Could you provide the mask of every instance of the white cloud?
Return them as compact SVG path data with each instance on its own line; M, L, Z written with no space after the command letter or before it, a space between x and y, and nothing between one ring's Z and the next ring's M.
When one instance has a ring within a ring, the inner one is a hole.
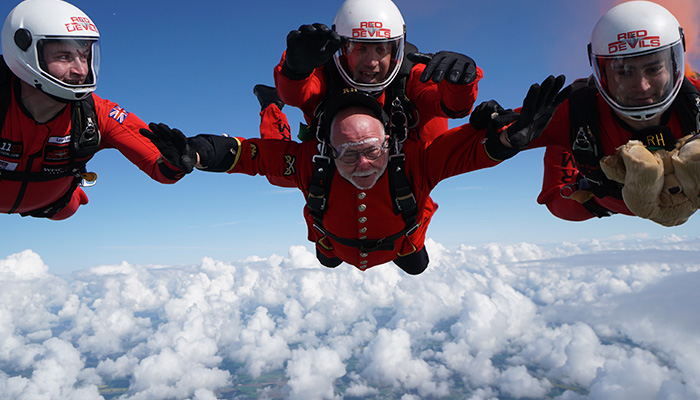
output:
M283 367L285 362L290 358L291 351L288 346L287 341L276 329L276 322L269 316L267 308L262 307L258 307L254 314L250 319L246 327L242 329L235 344L235 348L231 353L231 357L241 362L245 363L247 371L255 378L259 377L263 372L268 372L274 369L279 369Z
M541 398L545 396L551 386L547 380L541 381L530 375L525 366L521 365L508 368L501 374L498 385L501 392L509 395L515 398Z
M306 247L292 246L287 256L256 257L228 262L206 258L194 266L101 265L80 272L67 281L54 275L31 249L0 259L0 378L0 394L9 399L99 399L103 388L121 391L123 399L209 399L233 397L252 390L258 398L325 399L386 397L400 399L459 397L474 399L516 397L572 399L687 399L700 397L700 312L700 273L699 240L673 236L661 241L635 237L553 245L491 243L480 247L464 245L451 249L428 239L431 265L421 276L408 276L391 263L362 272L345 264L331 270L320 266Z
M0 378L0 393L9 398L32 399L84 399L88 400L101 398L98 392L97 385L101 383L101 379L90 368L86 368L80 354L71 344L56 338L52 338L42 343L40 354L36 354L32 367L31 375L27 377L14 376L7 379Z
M346 374L345 367L338 353L326 347L319 348L298 350L293 351L286 370L289 378L288 386L292 389L289 398L301 400L312 399L339 399L343 397L334 393L334 381Z
M43 278L47 276L49 269L42 261L39 255L29 250L25 250L19 253L10 255L5 259L0 261L0 272L4 280L14 280L23 281Z
M436 383L434 379L434 371L430 364L424 360L413 356L410 336L407 331L400 329L391 330L387 329L380 329L376 337L363 352L363 356L367 361L367 366L362 375L371 381L375 381L380 385L388 385L398 389L417 390L422 397L441 397L449 393L444 384Z
M592 398L606 400L625 398L644 399L657 399L656 393L661 389L661 384L668 380L674 380L668 367L661 365L654 355L644 350L635 349L629 356L619 359L607 360L592 383L589 396Z

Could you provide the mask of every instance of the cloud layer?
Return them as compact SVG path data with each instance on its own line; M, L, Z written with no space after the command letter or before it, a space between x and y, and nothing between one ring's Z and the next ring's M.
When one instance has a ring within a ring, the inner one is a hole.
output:
M37 253L28 250L0 259L0 393L11 399L209 399L282 398L293 399L392 398L405 400L435 398L506 399L510 398L603 399L690 399L700 397L700 264L700 238L684 239L672 236L665 240L617 239L545 246L532 244L467 246L449 250L428 240L431 265L422 276L408 276L391 263L363 272L344 264L333 270L320 267L307 247L293 246L286 255L223 262L207 258L192 266L101 265L76 273L70 281L54 276Z

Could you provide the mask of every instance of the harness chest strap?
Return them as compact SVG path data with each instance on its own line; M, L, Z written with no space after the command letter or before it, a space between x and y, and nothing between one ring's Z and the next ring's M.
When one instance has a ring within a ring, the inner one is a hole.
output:
M314 168L307 198L307 206L315 219L322 219L326 211L327 201L327 193L329 192L331 183L335 170L333 163L329 156L315 155L313 158Z
M391 155L387 170L389 174L390 188L394 204L395 214L401 213L404 220L405 228L393 235L380 239L353 239L338 237L323 226L323 217L327 209L327 197L335 171L334 165L329 156L314 156L314 169L307 199L307 206L314 220L314 227L320 232L342 245L358 248L361 252L366 253L379 250L394 250L394 243L398 237L411 235L421 225L416 222L418 208L405 173L405 156L401 153Z

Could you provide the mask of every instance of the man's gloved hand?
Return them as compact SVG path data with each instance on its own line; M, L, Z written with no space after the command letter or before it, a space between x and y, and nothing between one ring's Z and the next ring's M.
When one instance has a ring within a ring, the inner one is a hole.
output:
M432 78L433 82L438 83L445 79L448 83L464 85L471 83L477 78L477 71L475 62L469 57L465 55L448 51L441 51L436 54L416 53L408 53L406 58L415 63L422 63L427 65L419 80L424 83Z
M333 54L345 44L345 39L329 28L325 25L320 23L315 23L311 25L301 25L298 30L294 30L289 33L287 37L287 47L284 66L283 67L286 77L300 79L309 76L315 68L320 67L332 58Z
M505 110L494 100L487 101L476 107L470 117L470 124L476 129L487 129L485 147L488 154L491 158L498 160L508 159L530 144L531 141L540 136L548 124L557 108L571 93L571 85L561 90L565 81L565 77L561 75L557 77L549 76L541 84L532 84L524 100L520 114L509 109ZM500 136L505 127L506 140L510 146L505 145L500 141Z
M471 126L478 130L486 129L499 115L505 115L506 111L494 100L490 100L477 105L470 115L469 122ZM515 114L516 118L518 114L508 110L510 113Z
M186 173L191 173L197 163L197 152L189 146L187 137L178 129L170 129L167 125L163 124L149 123L149 129L140 129L140 133L151 141L159 150L164 158L171 164Z
M531 141L540 136L548 124L557 108L571 93L572 88L569 86L562 90L565 80L565 75L560 75L557 77L550 75L541 84L532 84L523 102L523 106L517 121L507 128L506 133L507 140L513 148L519 150L529 145Z

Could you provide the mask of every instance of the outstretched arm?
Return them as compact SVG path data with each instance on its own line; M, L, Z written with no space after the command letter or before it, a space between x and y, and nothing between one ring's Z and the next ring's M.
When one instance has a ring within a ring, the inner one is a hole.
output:
M532 84L523 102L523 106L519 113L509 110L504 110L498 103L493 100L483 103L476 107L470 118L470 124L477 129L487 129L486 149L490 157L500 160L504 160L513 156L529 145L531 141L540 136L548 124L557 108L569 95L571 91L571 87L562 88L566 79L562 74L556 78L550 75L540 84Z
M407 54L407 59L415 63L412 69L407 89L409 97L415 102L419 110L427 115L443 116L450 118L462 118L470 113L477 97L478 83L483 76L483 71L477 67L473 59L463 54L446 51L441 51L436 54L414 52Z

